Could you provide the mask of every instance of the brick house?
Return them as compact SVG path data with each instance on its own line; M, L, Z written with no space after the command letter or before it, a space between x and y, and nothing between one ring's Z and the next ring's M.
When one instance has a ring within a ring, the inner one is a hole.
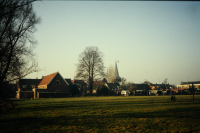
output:
M69 85L67 81L63 78L59 72L58 72L45 76L43 76L42 79L21 79L18 84L18 89L17 93L16 98L43 98L60 97L69 97L70 95L69 89Z
M66 97L70 96L69 88L69 84L67 82L61 75L59 72L58 72L51 74L44 77L40 83L39 82L38 88L33 89L34 93L34 98L46 98L51 97L49 98L54 97Z

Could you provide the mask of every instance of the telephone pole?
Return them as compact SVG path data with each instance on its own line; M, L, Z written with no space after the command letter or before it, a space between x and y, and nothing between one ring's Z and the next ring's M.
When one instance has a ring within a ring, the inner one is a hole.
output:
M193 98L193 103L194 101L194 87L192 82L192 86Z

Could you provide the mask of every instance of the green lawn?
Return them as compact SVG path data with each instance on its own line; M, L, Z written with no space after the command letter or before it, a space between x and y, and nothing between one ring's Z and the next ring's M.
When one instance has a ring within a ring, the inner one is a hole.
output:
M15 109L0 115L0 132L6 132L10 131L19 132L67 132L154 132L200 132L200 95L195 95L195 102L192 101L192 95L182 95L180 96L176 96L179 102L171 102L170 96L132 96L124 97L120 96L116 97L91 97L69 98L43 99L32 100L16 101L13 103L16 105Z

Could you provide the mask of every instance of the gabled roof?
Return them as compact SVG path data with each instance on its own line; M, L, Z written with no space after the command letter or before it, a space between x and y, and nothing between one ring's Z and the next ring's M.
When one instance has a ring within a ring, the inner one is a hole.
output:
M83 84L87 84L82 80L71 80L71 82L77 84L75 83Z
M94 85L99 84L103 84L107 83L107 81L104 77L103 80L95 81L93 83Z
M102 83L108 83L106 79L107 78L103 78Z
M113 90L118 89L118 87L112 83L106 83L106 87L107 85L108 89Z
M53 79L58 73L67 84L68 85L69 85L65 79L63 79L63 78L59 72L57 72L52 74L51 74L44 77L38 86L43 85L48 85Z
M68 84L71 85L72 85L71 79L65 79Z
M57 71L56 73L51 74L44 77L38 86L43 85L48 85L53 78L57 75Z

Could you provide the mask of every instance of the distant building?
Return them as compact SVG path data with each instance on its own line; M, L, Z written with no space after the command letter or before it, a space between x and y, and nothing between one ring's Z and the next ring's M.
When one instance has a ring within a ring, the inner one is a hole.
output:
M161 83L163 84L159 84L155 83L157 84L151 84L150 86L151 90L156 90L165 91L171 89L172 89L176 86L172 85L168 84L170 83L166 84Z
M188 89L193 86L192 85L193 83L194 88L197 88L195 89L200 90L200 81L189 81L191 82L187 81L189 82L183 82L179 85L177 85L177 88Z
M73 79L75 80L71 80L71 82L72 84L77 86L79 90L79 95L82 96L86 95L87 91L87 83L84 82L84 80L79 80Z
M96 81L98 80L94 81L93 86L93 93L92 91L93 94L97 93L98 88L101 87L107 83L107 82L106 78L103 78L103 80Z
M127 96L131 93L130 92L129 90L122 90L121 93L121 95L126 96Z
M158 91L159 90L149 90L149 95L156 95Z
M119 86L115 85L117 84L111 83L105 83L105 86L111 91L115 91L120 89Z

